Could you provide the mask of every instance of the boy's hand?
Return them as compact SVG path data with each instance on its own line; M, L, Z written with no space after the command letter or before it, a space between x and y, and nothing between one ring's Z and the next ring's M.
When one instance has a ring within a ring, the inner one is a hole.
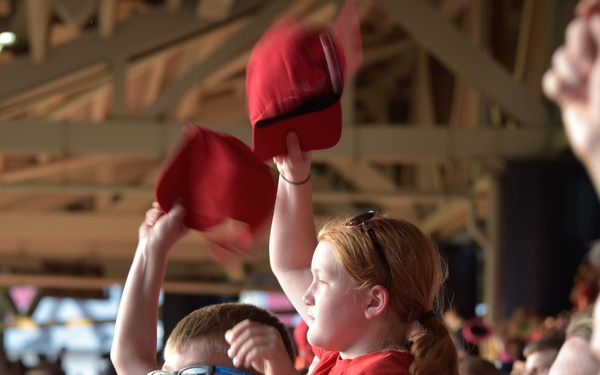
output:
M290 359L282 339L278 330L271 326L249 320L244 320L231 329L226 332L225 338L230 345L228 354L236 367L242 367L253 368L262 373L268 375L276 375L297 374L293 364Z
M185 214L185 210L181 204L177 203L173 206L169 212L165 214L160 209L158 203L154 202L152 208L147 211L144 222L140 225L139 232L139 241L146 241L151 247L158 247L160 250L167 251L178 241L188 233L188 229L183 225L183 221Z

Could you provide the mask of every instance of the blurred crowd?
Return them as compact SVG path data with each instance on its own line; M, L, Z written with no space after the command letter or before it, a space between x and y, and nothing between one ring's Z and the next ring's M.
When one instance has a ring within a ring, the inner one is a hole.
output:
M600 246L596 244L580 264L574 277L570 298L572 308L552 316L545 316L539 313L538 309L530 307L517 307L508 319L491 323L480 317L463 318L453 310L448 310L445 314L444 321L455 334L461 368L461 375L525 375L548 374L598 374L600 367L594 359L589 347L593 326L593 310L595 301L598 294ZM572 365L577 362L577 371Z

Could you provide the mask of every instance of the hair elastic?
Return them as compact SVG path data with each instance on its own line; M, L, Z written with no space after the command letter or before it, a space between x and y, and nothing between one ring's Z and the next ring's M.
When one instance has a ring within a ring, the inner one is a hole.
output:
M305 184L309 181L311 177L310 172L308 176L305 180L298 182L296 182L289 180L286 178L281 174L280 175L283 180L290 184L295 185L301 185Z
M418 318L418 322L422 325L424 325L430 318L438 316L431 310L430 310L426 312Z

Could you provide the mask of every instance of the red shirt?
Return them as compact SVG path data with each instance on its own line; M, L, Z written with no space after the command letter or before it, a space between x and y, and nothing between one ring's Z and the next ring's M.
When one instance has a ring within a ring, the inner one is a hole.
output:
M408 370L413 360L411 353L391 350L371 353L351 359L341 359L338 352L332 352L313 347L314 354L319 358L319 362L312 373L314 375L323 375L327 374L336 375L366 375L370 374L377 375L410 375Z

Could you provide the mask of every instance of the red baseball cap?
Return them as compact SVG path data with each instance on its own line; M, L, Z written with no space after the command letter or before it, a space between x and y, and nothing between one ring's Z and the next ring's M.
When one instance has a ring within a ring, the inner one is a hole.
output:
M183 128L179 139L166 161L155 185L155 198L163 211L167 212L178 199L186 209L185 225L190 228L202 231L215 226L226 219L232 219L250 224L249 229L253 231L260 227L262 223L272 215L276 194L276 186L274 176L270 173L270 168L256 157L245 143L230 135L222 134L188 123Z
M248 62L246 72L246 86L247 108L253 129L252 138L252 149L260 160L266 160L274 156L286 154L286 135L291 131L297 132L302 150L314 150L330 148L336 145L341 138L342 126L342 116L340 100L347 75L354 73L362 57L360 33L354 21L356 17L352 2L346 4L339 15L344 17L343 22L338 21L334 30L324 25L293 19L282 20L274 25L262 36L253 49ZM347 46L354 47L349 60L347 54ZM351 38L353 42L344 41Z

